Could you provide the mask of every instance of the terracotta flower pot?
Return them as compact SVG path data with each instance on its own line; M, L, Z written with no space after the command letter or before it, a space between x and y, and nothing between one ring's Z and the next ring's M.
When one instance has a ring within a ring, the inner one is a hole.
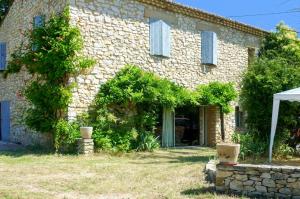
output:
M92 137L93 127L80 127L81 138L82 137L84 139L91 139Z
M220 163L220 164L231 165L236 165L238 160L238 158L240 151L240 144L236 144L225 143L221 144L217 144L217 152Z

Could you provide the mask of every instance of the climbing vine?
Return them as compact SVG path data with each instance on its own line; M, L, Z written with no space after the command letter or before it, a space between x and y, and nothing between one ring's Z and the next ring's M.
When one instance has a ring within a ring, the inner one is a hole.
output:
M127 151L131 149L147 150L152 149L152 145L156 147L154 133L160 111L164 108L176 109L176 107L188 104L192 106L207 105L215 105L221 107L224 113L230 113L230 102L236 98L237 94L232 84L228 83L224 84L218 82L214 82L207 85L201 85L194 91L189 90L170 81L159 77L150 72L146 72L135 66L128 65L118 72L114 78L101 86L99 93L96 97L95 103L93 109L90 114L91 119L95 129L94 140L97 148L102 148Z
M26 112L25 121L29 127L39 132L50 132L57 137L55 128L60 121L65 118L65 114L72 97L71 89L76 85L69 83L70 77L78 75L84 69L94 65L94 60L78 55L83 47L83 41L79 29L70 25L69 20L70 20L69 11L66 9L63 13L53 16L42 26L29 31L25 34L28 38L28 45L21 45L19 49L13 53L12 58L9 62L7 69L4 74L5 77L12 73L17 73L24 67L33 78L25 87L24 95L31 106Z

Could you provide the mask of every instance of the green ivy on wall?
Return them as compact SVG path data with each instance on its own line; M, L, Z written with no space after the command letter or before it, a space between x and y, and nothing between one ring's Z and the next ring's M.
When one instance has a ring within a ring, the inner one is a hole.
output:
M5 77L10 74L19 72L24 67L33 77L29 84L25 86L24 94L26 98L31 105L26 113L25 120L26 124L31 128L39 132L49 132L56 136L56 127L59 122L66 117L67 108L71 100L72 96L71 90L75 85L69 83L70 77L78 75L82 70L91 66L96 62L92 60L79 55L83 47L83 41L79 29L70 25L69 20L70 20L69 11L66 9L63 13L53 16L41 27L34 28L33 30L27 32L28 40L28 45L23 45L12 55L12 59L9 61L7 69L4 74ZM59 144L56 142L57 149Z

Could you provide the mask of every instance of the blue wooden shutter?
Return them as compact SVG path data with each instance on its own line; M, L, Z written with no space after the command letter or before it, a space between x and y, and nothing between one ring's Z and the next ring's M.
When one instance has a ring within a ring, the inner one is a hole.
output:
M161 38L162 33L161 24L161 20L155 19L150 19L150 51L151 55L161 55L162 47L161 43L162 41L162 36Z
M201 53L202 63L204 64L217 65L217 35L215 32L207 31L202 31L201 36Z
M36 28L42 27L44 24L44 17L41 15L37 16L35 16L34 19L33 27Z
M165 22L161 20L151 18L150 21L150 51L151 55L157 55L169 57L170 55L170 42L171 38L170 31L170 26Z
M7 50L6 43L0 43L0 70L5 70L6 66Z
M0 103L1 105L1 140L4 141L10 141L10 102L8 101L3 101Z
M162 21L162 50L162 56L169 57L170 57L170 52L171 36L170 29L171 29L169 25L166 23Z

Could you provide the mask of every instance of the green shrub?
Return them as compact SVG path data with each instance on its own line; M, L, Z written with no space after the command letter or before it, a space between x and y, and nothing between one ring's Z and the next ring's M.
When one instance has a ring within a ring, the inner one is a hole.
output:
M158 141L158 138L154 136L155 135L151 132L140 132L138 136L136 141L136 145L135 147L137 151L152 151L158 148L159 148L160 145Z
M250 157L255 158L262 157L267 155L269 151L269 140L265 140L258 137L256 132L252 132L248 131L250 132L240 133L234 133L232 136L232 140L234 143L238 143L241 145L240 154L241 159L245 159L246 157ZM274 142L273 149L273 155L278 158L287 158L285 157L291 156L295 153L295 149L294 149L288 145L289 138L289 132L290 131L286 130L277 135Z
M95 148L97 149L106 150L104 151L112 150L113 146L112 147L112 142L110 138L111 137L102 133L98 130L94 130L92 137L94 141ZM110 133L112 133L111 131Z
M290 133L288 129L286 129L281 132L277 133L275 137L273 153L275 157L280 158L286 158L295 154L295 149L289 146Z
M295 149L291 147L287 144L286 143L282 143L282 144L276 146L274 152L275 157L280 158L287 158L295 154Z
M56 151L57 152L68 153L72 153L76 152L77 148L77 139L81 137L80 132L80 126L75 122L68 122L64 120L61 120L55 125L54 130L55 128L54 144Z
M247 132L245 133L234 133L232 137L232 141L235 143L239 143L240 145L240 158L244 160L246 157L250 157L257 158L267 154L269 143L266 141L260 139L255 136L256 134L252 132Z

